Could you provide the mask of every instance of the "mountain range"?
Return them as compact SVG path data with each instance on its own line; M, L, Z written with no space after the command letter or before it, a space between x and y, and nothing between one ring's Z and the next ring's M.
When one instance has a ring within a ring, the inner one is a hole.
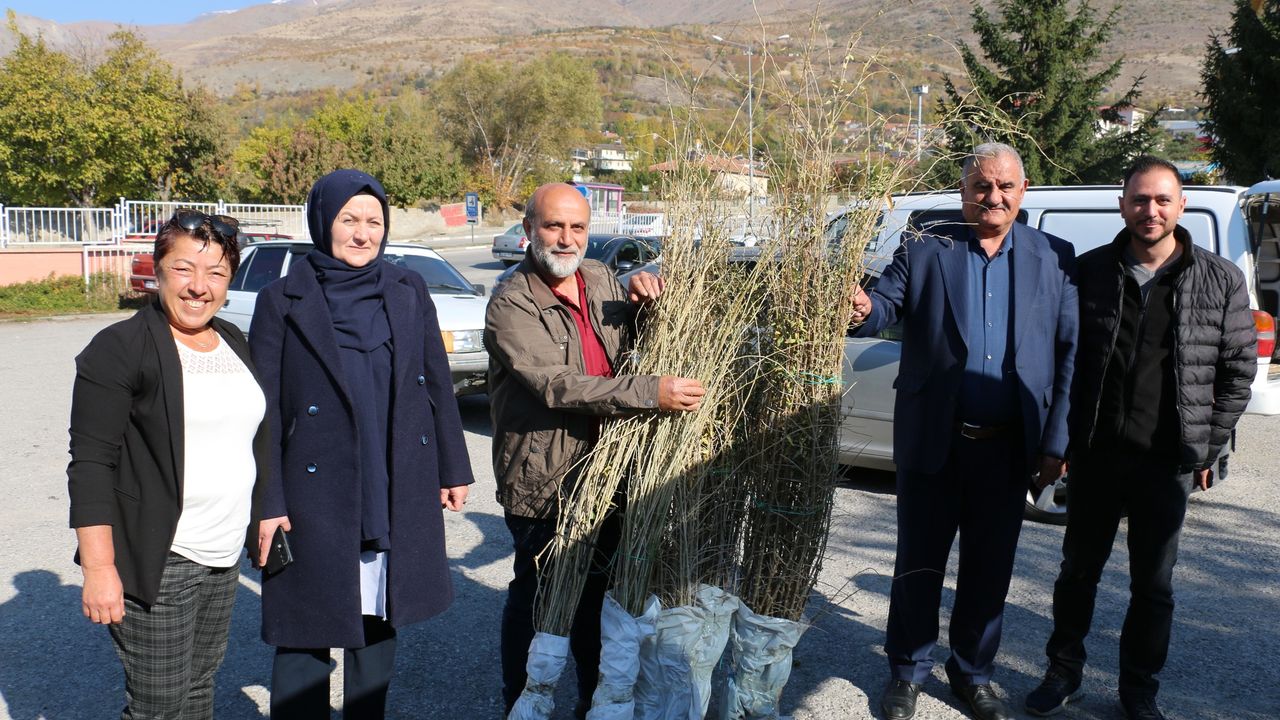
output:
M916 82L960 71L957 43L973 43L968 0L901 1L843 0L821 3L810 0L506 0L278 0L233 11L206 14L185 24L134 27L185 76L225 95L245 85L270 93L358 85L379 72L436 75L471 53L514 60L556 48L587 55L615 53L626 47L647 48L661 57L709 58L720 52L712 34L743 44L788 33L791 39L770 49L795 51L802 46L840 48L854 36L861 51L918 66L922 75ZM1232 0L1127 0L1118 10L1106 59L1125 56L1125 78L1143 74L1146 97L1191 102L1199 86L1199 66L1207 39L1229 26ZM93 48L116 26L100 22L60 24L34 17L18 16L18 27L27 34L40 34L54 47ZM0 54L12 47L13 37L0 32ZM1093 4L1100 17L1112 6Z

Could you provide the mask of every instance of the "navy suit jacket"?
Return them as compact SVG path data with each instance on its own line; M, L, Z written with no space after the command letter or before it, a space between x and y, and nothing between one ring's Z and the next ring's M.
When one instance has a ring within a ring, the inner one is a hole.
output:
M290 516L294 563L263 581L262 601L263 638L268 644L291 647L364 647L359 571L360 539L360 489L358 485L355 419L328 307L310 264L301 261L290 273L259 292L249 342L263 379L273 443L269 460L273 479L264 500L264 517ZM420 275L389 265L383 267L385 306L392 334L393 371L388 463L390 476L391 550L388 554L387 609L391 625L399 628L438 614L450 604L453 594L446 555L440 489L474 482L435 308Z
M955 226L946 231L911 236L906 239L870 294L873 310L864 324L853 331L855 336L870 336L902 319L903 336L899 374L895 382L894 460L900 471L938 473L948 457L955 430L957 403L968 350L965 328L968 277L967 262L969 227ZM1078 302L1074 280L1074 249L1068 242L1019 223L1013 226L1012 273L1014 305L1011 314L1013 330L1012 347L1028 463L1037 453L1063 458L1067 449L1067 418L1078 328Z

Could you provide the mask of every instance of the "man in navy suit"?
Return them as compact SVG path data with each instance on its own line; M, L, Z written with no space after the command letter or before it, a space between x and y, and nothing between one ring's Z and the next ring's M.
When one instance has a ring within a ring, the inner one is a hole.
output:
M897 468L898 541L885 648L892 676L880 705L886 717L897 720L915 717L917 696L932 670L931 652L938 638L940 598L948 556L958 530L960 536L959 563L946 672L952 688L981 720L1013 718L1011 711L990 685L1030 475L1037 471L1043 480L1062 476L1067 445L1066 422L1078 324L1077 294L1071 279L1075 256L1069 243L1015 221L1028 184L1018 152L1006 144L980 144L965 161L960 189L966 224L908 235L870 295L857 290L853 315L856 335L869 336L901 320L903 336L895 405L894 458Z

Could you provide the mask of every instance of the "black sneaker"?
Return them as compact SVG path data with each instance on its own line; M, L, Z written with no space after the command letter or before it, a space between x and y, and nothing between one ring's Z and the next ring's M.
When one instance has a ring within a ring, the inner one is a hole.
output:
M1025 709L1030 715L1045 717L1060 713L1068 703L1081 697L1084 693L1080 690L1081 680L1067 672L1054 667L1050 667L1041 683L1025 699Z
M1156 704L1155 696L1132 696L1120 695L1120 704L1129 720L1167 720Z

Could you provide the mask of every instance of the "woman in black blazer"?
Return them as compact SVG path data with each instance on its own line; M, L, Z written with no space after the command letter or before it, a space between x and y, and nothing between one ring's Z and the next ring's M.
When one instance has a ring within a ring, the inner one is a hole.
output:
M127 705L123 717L213 718L213 679L225 652L242 546L256 559L258 506L266 478L267 438L264 395L254 373L244 336L232 325L215 317L239 262L234 219L181 210L158 230L154 254L158 284L156 302L99 333L78 357L70 422L70 522L78 536L77 560L84 574L83 612L92 622L107 625L125 671Z

